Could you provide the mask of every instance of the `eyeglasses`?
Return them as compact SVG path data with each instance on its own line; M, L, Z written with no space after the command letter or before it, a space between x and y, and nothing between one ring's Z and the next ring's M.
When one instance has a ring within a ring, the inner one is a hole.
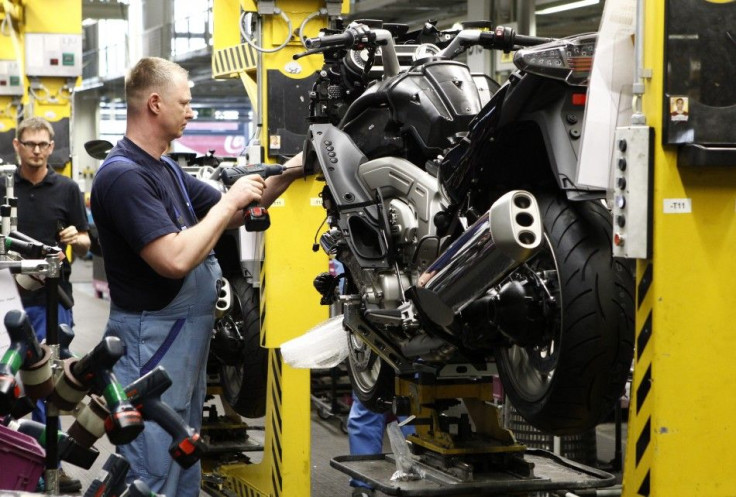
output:
M52 144L49 142L42 142L22 141L18 141L27 149L33 151L37 146L41 151L45 151Z

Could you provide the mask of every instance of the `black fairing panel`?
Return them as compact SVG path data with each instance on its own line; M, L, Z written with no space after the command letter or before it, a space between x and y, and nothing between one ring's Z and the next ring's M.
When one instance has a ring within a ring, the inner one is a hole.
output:
M305 163L307 170L315 170L313 162L317 161L322 172L334 196L334 201L340 210L351 207L373 203L373 195L365 189L358 179L358 167L368 160L353 141L349 135L329 124L321 124L315 123L310 126L307 139Z
M485 146L496 132L501 118L501 111L509 86L504 84L494 95L478 115L476 120L471 124L468 136L446 154L440 165L439 172L440 182L446 194L455 205L461 203L466 196L476 175L481 167L490 166L491 157L483 154Z
M498 90L471 125L466 139L446 153L440 167L440 180L445 192L455 204L461 203L470 193L472 199L477 199L480 192L492 193L521 188L537 191L562 189L580 191L579 187L573 183L584 111L584 107L572 105L572 95L581 91L562 82L538 76L527 74Z
M471 74L465 65L451 61L436 61L419 66L393 80L391 86L386 89L393 118L401 126L402 132L414 137L427 156L431 156L456 143L458 131L465 131L473 118L482 108L480 98Z
M343 130L352 137L356 145L366 156L370 160L382 157L393 156L402 156L404 149L404 141L400 135L399 127L391 118L391 113L389 107L376 108L368 107L354 119L344 126Z
M349 135L330 124L314 123L310 125L304 153L306 171L321 171L324 177L331 194L331 200L338 212L337 224L343 233L348 234L346 238L357 261L362 267L381 269L389 267L388 248L382 233L383 225L382 216L373 193L367 190L358 179L358 167L368 160Z

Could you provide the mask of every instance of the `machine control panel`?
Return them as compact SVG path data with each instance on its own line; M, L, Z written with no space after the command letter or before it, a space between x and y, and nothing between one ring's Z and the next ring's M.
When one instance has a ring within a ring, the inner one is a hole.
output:
M66 77L76 77L82 75L82 34L25 33L26 73L29 77L37 76Z
M620 257L645 259L651 257L652 192L653 179L652 128L645 126L618 127L615 133L614 152L612 157L613 183L613 256Z
M24 84L22 74L18 62L14 60L0 60L0 96L22 96L24 92Z

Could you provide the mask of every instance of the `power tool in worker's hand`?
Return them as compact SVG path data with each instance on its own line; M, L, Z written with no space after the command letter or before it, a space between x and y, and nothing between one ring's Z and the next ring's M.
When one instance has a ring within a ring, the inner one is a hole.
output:
M248 175L257 174L261 176L264 180L269 177L282 174L287 168L283 166L275 164L253 164L255 165L237 166L223 169L220 174L220 179L226 187L232 186L240 177ZM244 223L246 231L265 231L270 225L270 220L267 208L259 206L254 202L246 207L243 211Z

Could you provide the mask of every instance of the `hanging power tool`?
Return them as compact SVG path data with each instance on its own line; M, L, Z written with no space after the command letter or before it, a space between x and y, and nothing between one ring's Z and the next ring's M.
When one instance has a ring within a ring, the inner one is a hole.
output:
M194 429L186 424L178 413L161 399L161 395L173 384L171 378L162 366L158 366L152 370L124 388L129 400L139 411L145 420L150 420L159 424L172 438L172 443L168 451L172 459L185 469L190 467L199 460L204 450L204 444L199 435Z

